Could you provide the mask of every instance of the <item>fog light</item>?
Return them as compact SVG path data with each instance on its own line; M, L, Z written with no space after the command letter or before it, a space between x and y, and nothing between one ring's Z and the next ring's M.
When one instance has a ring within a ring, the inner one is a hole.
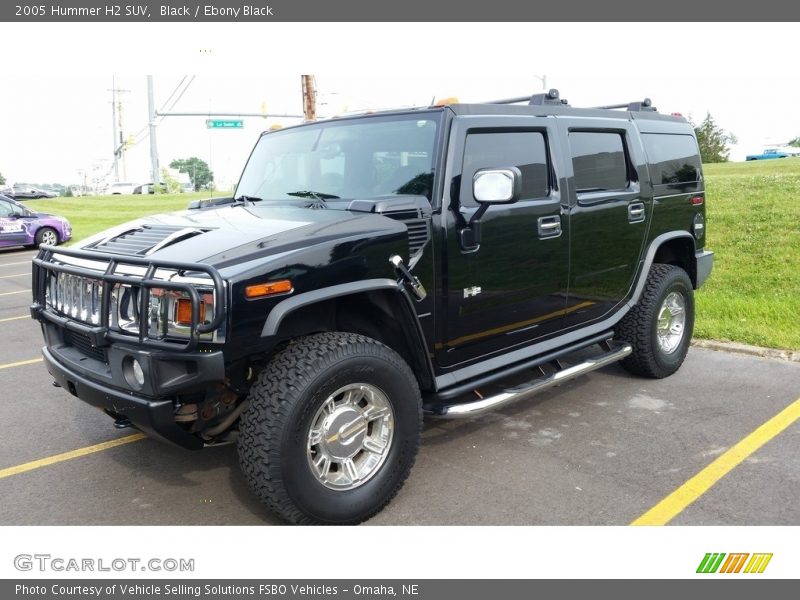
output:
M123 362L123 374L128 384L135 389L141 389L144 385L145 379L144 372L140 363L137 359L131 357L127 357Z

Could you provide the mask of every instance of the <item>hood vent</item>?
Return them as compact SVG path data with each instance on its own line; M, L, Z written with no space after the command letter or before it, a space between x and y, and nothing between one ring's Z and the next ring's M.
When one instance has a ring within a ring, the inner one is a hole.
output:
M396 196L389 198L370 200L353 200L347 210L358 212L366 212L375 213L404 223L408 229L409 243L409 262L411 266L419 258L422 249L430 238L430 227L431 205L425 196Z
M412 260L422 249L429 238L429 219L422 217L418 211L397 211L383 213L384 216L403 222L406 226L408 230L409 242L409 260Z
M181 227L161 225L143 225L136 228L102 240L85 249L89 249L130 256L147 256L156 252L161 249L178 242L203 233L207 230L190 227Z

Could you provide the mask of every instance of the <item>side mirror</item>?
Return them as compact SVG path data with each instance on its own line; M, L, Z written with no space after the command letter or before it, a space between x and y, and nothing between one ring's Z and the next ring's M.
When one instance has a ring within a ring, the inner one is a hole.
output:
M473 178L473 198L479 203L479 207L472 216L467 226L459 230L459 239L462 250L471 251L477 250L480 244L481 232L481 218L490 206L496 204L509 204L517 202L520 198L522 177L519 169L514 167L506 168L493 168L477 170Z
M521 190L521 172L515 167L498 169L482 169L476 172L473 178L473 197L479 204L508 204L518 201Z

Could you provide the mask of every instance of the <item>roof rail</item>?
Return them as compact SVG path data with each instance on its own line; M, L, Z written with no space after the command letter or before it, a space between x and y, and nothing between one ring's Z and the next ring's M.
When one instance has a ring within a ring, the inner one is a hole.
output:
M558 90L554 88L545 93L541 93L528 96L523 96L485 102L487 104L512 104L526 102L530 105L535 105L539 106L546 105L550 105L569 106L567 100L561 98Z
M652 106L652 102L650 98L645 98L641 101L637 101L626 103L591 107L591 108L602 109L618 109L622 108L632 112L641 112L645 111L654 112L658 110Z

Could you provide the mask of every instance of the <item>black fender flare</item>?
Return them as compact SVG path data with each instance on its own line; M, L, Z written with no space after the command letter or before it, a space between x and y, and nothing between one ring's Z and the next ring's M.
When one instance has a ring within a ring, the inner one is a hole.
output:
M432 386L435 380L435 376L430 354L427 349L424 334L411 298L403 285L392 279L380 278L345 283L313 290L286 298L273 307L264 323L261 334L261 338L277 335L285 318L298 309L332 299L372 291L388 291L398 294L403 314L397 316L403 319L407 330L410 349L414 356L417 365L410 365L413 370L422 369L423 373L416 373L422 387Z
M666 242L683 238L688 239L692 242L692 247L696 249L695 239L689 232L681 231L671 231L660 235L653 239L650 244L646 253L630 300L626 303L629 308L634 306L637 303L646 282L647 276L652 265L656 254L661 246Z

